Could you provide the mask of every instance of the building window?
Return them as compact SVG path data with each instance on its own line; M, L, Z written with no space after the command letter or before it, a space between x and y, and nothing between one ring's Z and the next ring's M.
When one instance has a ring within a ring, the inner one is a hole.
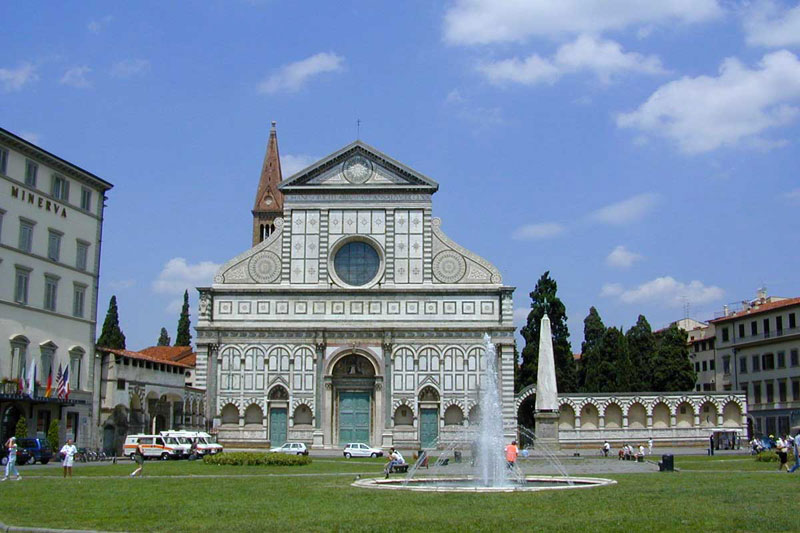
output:
M117 390L125 390L126 384L126 383L125 379L117 379Z
M747 358L743 356L739 358L739 361L740 373L747 373Z
M8 151L4 148L0 147L0 173L7 174Z
M32 161L26 160L25 180L25 184L31 187L36 187L38 170L38 165Z
M23 251L30 253L32 250L33 234L35 222L24 219L20 219L19 242L18 248Z
M715 359L714 361L713 359L709 361L709 369L712 371L716 370L715 369Z
M779 402L786 402L787 398L787 390L786 381L782 380L778 382L779 394Z
M700 351L700 347L699 343L695 343L694 346L694 352L697 353Z
M755 321L751 321L750 325L751 333L752 336L756 336L757 334L757 322Z
M773 403L774 401L774 385L771 381L767 381L765 385L766 395L766 403Z
M51 194L57 199L67 202L69 199L69 183L64 177L57 175L53 175L52 181Z
M80 390L81 386L81 374L82 360L84 353L82 349L76 349L70 352L70 373L69 377L70 385L70 390Z
M89 244L84 241L77 240L76 249L76 268L83 271L87 270L88 260L88 254Z
M777 368L785 368L785 353L786 352L782 351L777 353Z
M694 364L695 368L695 372L700 372L700 362L695 362Z
M91 205L92 191L86 187L82 187L81 192L81 209L88 211L91 211Z
M51 311L56 311L57 299L58 277L46 274L45 277L44 304L44 308Z
M48 431L50 423L51 415L50 411L46 410L38 410L36 416L37 437L41 438L46 437L46 432Z
M738 334L739 338L744 338L745 336L745 328L744 324L739 324L738 327Z
M40 347L41 355L41 368L39 371L40 382L46 383L48 372L52 369L52 364L57 346L50 342Z
M789 313L788 317L789 319L789 328L793 330L796 326L796 317L795 313Z
M11 341L11 378L22 378L26 367L27 348L29 344L28 339L22 336L16 336Z
M86 287L87 286L75 283L74 286L73 309L73 316L78 317L84 317L84 307Z
M798 360L798 349L791 349L790 354L790 364L792 367L796 367L800 364Z
M762 368L764 371L773 370L775 369L774 353L762 354Z
M711 338L709 341L709 349L712 350L715 348L715 338Z
M759 383L754 383L753 386L753 393L754 403L757 404L761 403L761 384Z
M800 401L800 380L793 380L792 383L792 392L793 400L796 401Z
M377 251L369 244L362 241L353 241L343 245L336 253L334 259L334 270L338 277L344 282L352 286L361 286L365 285L374 279L378 272L380 267L380 258Z
M727 327L723 327L722 330L722 341L724 342L728 342L729 340L729 331Z
M6 211L4 211L0 209L0 242L2 242L2 225L5 212Z
M726 374L730 374L730 356L724 356L723 359L723 373Z
M782 334L783 326L783 317L778 315L775 319L776 325L776 332L779 336L780 335Z
M28 304L28 291L30 274L31 270L23 267L17 267L15 277L15 292L14 294L15 302L23 304Z
M760 371L760 356L756 355L752 355L752 372L756 372Z
M765 337L769 337L770 331L770 322L768 318L764 318L766 319L763 319L763 332Z
M60 250L62 235L64 235L60 232L50 229L48 232L48 258L54 261L59 261L60 255Z

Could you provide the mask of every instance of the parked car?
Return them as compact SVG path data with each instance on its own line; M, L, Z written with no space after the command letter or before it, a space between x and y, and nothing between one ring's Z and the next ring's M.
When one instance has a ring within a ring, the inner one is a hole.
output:
M308 455L308 449L304 443L290 442L286 442L281 446L277 448L270 450L271 453L281 453L295 455Z
M24 448L29 453L30 457L29 464L34 464L38 462L42 464L46 464L53 458L53 453L48 441L42 438L27 438L18 440L18 449Z
M344 446L343 454L345 458L358 457L383 457L383 451L378 448L373 448L363 443L349 443Z
M17 455L17 465L23 465L27 463L31 458L30 452L25 449L18 446ZM8 460L8 451L3 445L0 450L0 465L6 466Z

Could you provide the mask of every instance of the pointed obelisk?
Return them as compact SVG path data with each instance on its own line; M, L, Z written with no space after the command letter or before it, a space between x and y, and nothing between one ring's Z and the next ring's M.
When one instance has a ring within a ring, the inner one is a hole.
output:
M551 450L560 450L558 431L559 412L557 387L555 371L554 351L552 341L551 326L549 318L545 312L541 320L540 327L539 353L537 375L535 411L534 415L535 423L535 448L541 444Z

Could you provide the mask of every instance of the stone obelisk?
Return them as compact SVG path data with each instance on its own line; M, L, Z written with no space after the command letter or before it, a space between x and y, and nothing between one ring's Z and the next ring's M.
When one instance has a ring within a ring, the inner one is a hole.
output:
M534 416L535 422L535 448L542 444L551 450L560 450L558 431L559 414L558 397L555 370L554 353L552 341L551 326L549 318L545 312L540 324L540 331L535 410Z

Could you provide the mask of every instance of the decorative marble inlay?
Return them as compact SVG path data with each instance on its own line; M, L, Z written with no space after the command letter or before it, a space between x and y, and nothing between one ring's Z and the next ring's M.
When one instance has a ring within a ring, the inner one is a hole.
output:
M343 173L346 180L354 184L362 184L369 180L373 173L373 166L371 161L364 157L359 155L355 155L343 163Z
M248 263L248 270L251 277L258 283L272 283L280 276L281 270L281 260L277 255L269 251L262 251L251 257Z
M452 250L445 250L436 255L433 260L433 273L437 280L443 283L455 283L462 279L466 271L466 263L463 256Z
M219 314L231 314L232 312L232 302L230 301L221 301L219 304Z

